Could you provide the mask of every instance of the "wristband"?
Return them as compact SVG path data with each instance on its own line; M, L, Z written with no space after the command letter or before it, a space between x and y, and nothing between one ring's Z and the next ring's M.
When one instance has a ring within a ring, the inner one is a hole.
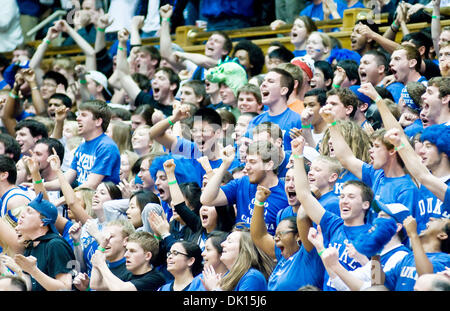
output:
M101 32L105 32L105 28L103 28L97 27L97 30Z
M304 158L304 157L303 153L302 155L294 154L292 155L294 159L297 159Z
M334 122L327 124L330 126L335 126L337 123L336 119L335 121L332 121Z
M79 246L80 244L80 242L73 242L73 246Z
M169 185L173 185L177 183L177 181L175 180L173 181L169 181L168 183Z
M302 128L306 129L307 128L311 128L311 124L305 125L302 124L301 127Z
M88 82L84 79L81 79L79 80L80 84L85 84Z
M259 202L259 201L255 199L255 200L254 204L260 206L264 206L264 202Z
M41 179L37 181L34 181L34 184L41 184L43 181L43 179Z
M19 97L19 96L11 92L9 92L9 96L15 99L18 99Z
M323 250L318 253L319 257L321 257L321 256L325 250L326 249L321 249Z
M405 146L405 144L403 143L399 146L394 148L395 151L398 151L404 148Z
M172 126L175 124L168 118L167 117L168 123Z
M340 85L337 85L333 83L332 86L332 87L336 88L340 88Z
M101 252L105 252L105 248L104 248L100 246L98 246L97 250L100 250Z

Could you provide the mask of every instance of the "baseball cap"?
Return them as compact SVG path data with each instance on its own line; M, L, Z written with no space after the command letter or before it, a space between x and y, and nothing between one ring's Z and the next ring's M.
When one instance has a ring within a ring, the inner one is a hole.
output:
M108 80L106 76L102 73L98 71L92 70L86 74L86 78L87 77L93 80L104 87L105 91L111 96L111 94L109 90L108 89Z
M43 192L39 193L37 197L31 201L28 205L29 206L33 208L46 218L41 219L43 220L44 225L49 226L49 227L54 233L58 233L58 231L55 226L55 224L58 214L57 208L50 202L44 199L43 198Z

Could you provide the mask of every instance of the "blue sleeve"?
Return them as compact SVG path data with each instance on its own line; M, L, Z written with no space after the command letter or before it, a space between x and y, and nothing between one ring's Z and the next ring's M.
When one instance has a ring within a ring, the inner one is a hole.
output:
M372 187L373 185L373 181L375 176L375 172L376 170L370 164L364 163L362 166L362 180L367 186Z
M444 210L449 210L450 208L450 186L447 186L447 189L445 195L443 204L444 208Z
M266 291L267 289L267 282L264 277L262 273L255 269L250 269L241 279L235 289L237 291Z
M326 210L320 222L320 224L324 239L324 245L327 246L337 228L338 228L343 225L343 219L338 216Z
M232 180L225 185L220 187L225 194L229 205L235 204L237 200L237 191L239 187L239 181L243 179L238 179L236 180Z

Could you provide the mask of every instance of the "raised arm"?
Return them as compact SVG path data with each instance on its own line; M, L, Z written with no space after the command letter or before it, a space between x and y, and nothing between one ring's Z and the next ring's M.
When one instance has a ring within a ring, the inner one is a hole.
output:
M202 204L210 206L223 206L229 204L228 200L224 192L220 187L221 186L223 177L227 171L233 161L235 156L235 152L234 148L230 144L222 150L222 163L210 180L208 178L208 182L203 190L200 200Z
M58 179L56 180L59 182L62 193L63 192L65 199L67 205L74 215L77 220L84 224L87 220L91 218L87 213L82 206L80 201L76 199L75 193L73 189L63 173L60 168L60 160L57 155L55 150L53 150L53 155L49 156L47 160L50 164L52 170L57 172Z
M430 273L434 273L434 269L432 264L430 260L426 254L418 234L417 231L417 222L412 216L408 216L403 222L403 226L405 227L407 233L410 240L411 247L413 251L416 268L418 275L419 276Z
M190 106L185 104L182 105L178 105L173 111L173 115L169 117L158 122L151 127L150 132L150 138L153 139L165 147L170 150L175 145L177 141L177 137L172 134L166 131L177 122L185 119L190 116Z
M94 48L79 34L64 20L59 20L56 24L58 30L66 32L75 42L82 50L86 57L86 62L85 60L86 67L88 71L92 70L96 70L96 57Z
M431 174L431 173L423 163L412 147L403 131L396 128L387 131L385 135L389 142L394 145L405 165L409 173L436 196L440 201L445 202L445 195L448 186L437 177Z
M336 157L342 165L342 166L348 170L361 180L362 178L362 167L364 162L360 160L355 156L345 140L339 129L339 123L335 119L333 112L327 107L325 106L320 109L320 113L323 119L329 124L330 138L332 142L334 152Z
M275 252L275 242L273 238L267 231L266 224L264 218L264 203L267 199L271 192L270 190L260 185L257 186L257 191L255 195L255 201L253 213L251 220L250 227L250 233L254 244L267 254L269 256L274 259L276 259Z
M305 170L304 165L304 160L303 151L305 143L304 137L300 136L295 139L291 141L292 154L294 159L294 163L295 179L294 179L297 198L299 199L304 210L309 217L314 223L319 224L325 212L325 210L322 206L312 194Z

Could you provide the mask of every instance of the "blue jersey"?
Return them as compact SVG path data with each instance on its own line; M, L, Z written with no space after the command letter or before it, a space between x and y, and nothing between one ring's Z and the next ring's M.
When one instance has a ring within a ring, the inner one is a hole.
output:
M342 190L343 185L346 181L351 180L359 180L359 178L354 175L349 171L348 170L344 170L340 175L334 186L334 193L339 196Z
M416 269L415 261L413 252L411 252L402 259L395 267L387 272L385 276L385 286L392 291L413 291L415 283L418 277ZM433 266L433 274L445 270L445 267L450 267L450 256L449 254L438 252L440 253L428 253L426 254L428 258L431 262Z
M410 211L413 216L417 207L417 203L419 200L419 190L412 180L410 176L406 174L404 176L391 178L385 177L384 170L380 169L376 170L370 165L364 162L362 169L362 181L372 189L374 193L374 198L385 204L394 203L400 203L406 206ZM376 213L373 209L369 209L367 217L368 221L371 222L376 218Z
M250 268L241 278L238 283L234 289L234 291L267 291L267 281L264 276L259 270L252 268Z
M437 198L434 194L423 185L421 185L419 189L420 193L420 199L418 203L418 207L419 208L415 209L415 214L411 215L417 220L417 230L419 233L423 230L426 229L426 225L430 218L450 218L450 205L444 205L442 201ZM448 187L450 184L450 178L448 175L444 180Z
M318 201L325 209L326 210L333 213L338 216L340 216L339 199L339 197L332 191L329 192L321 196Z
M291 140L289 132L292 128L296 128L301 129L301 119L300 115L289 108L286 108L286 110L278 115L274 116L271 116L268 111L264 112L261 114L253 118L248 125L247 130L244 136L247 137L252 138L252 134L253 128L260 124L264 122L269 122L274 123L278 125L282 131L283 135L283 146L284 150L291 150Z
M368 224L357 226L348 226L344 225L344 221L338 216L326 210L320 222L324 240L324 245L327 247L334 247L338 250L339 256L339 261L348 271L352 271L362 266L358 261L349 256L346 243L352 243L353 240L361 234L367 232L371 226ZM326 291L332 291L336 290L329 281L329 276L325 269L324 283L323 290Z
M314 247L309 253L302 245L299 250L287 259L282 256L279 248L275 246L275 252L277 260L277 264L268 280L268 290L273 291L296 291L301 287L307 285L312 285L321 289L323 285L324 267L321 260Z
M278 211L276 219L276 223L277 227L278 225L283 219L294 216L295 218L297 215L298 214L294 212L292 206L288 206Z
M251 184L247 175L240 178L232 180L221 188L225 194L229 205L236 204L237 211L236 222L243 222L249 225L252 217L255 200L255 196L257 188L257 184ZM284 182L279 178L278 184L270 189L271 193L264 204L264 217L267 228L269 234L274 235L276 227L276 217L279 210L289 205L284 188Z
M80 185L87 181L89 174L93 173L105 176L104 177L102 182L110 181L116 184L120 182L119 172L120 170L120 155L119 150L115 142L104 133L98 137L86 142L82 143L76 150L70 167L77 172L77 181Z

